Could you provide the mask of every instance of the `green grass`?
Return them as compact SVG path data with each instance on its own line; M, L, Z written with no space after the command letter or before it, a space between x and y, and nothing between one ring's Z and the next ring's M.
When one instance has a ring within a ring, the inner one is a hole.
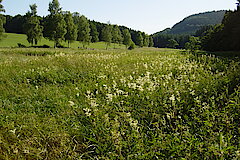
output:
M0 47L18 47L18 43L20 43L28 47L30 46L30 45L27 40L27 36L23 34L7 33L5 33L6 37L1 41L0 42ZM106 44L103 42L99 42L95 43L90 43L90 46L89 44L88 48L97 49L104 49L106 48ZM42 38L40 42L39 41L38 46L47 45L51 47L55 46L53 41L50 41L44 38ZM70 45L71 48L75 48L82 47L82 44L76 41ZM112 45L108 48L111 49L116 48L120 49L121 48L125 48L125 46L124 45L110 44ZM67 42L62 41L64 42L60 43L65 47L69 47L68 46Z
M66 49L0 48L0 159L127 159L131 160L138 159L240 159L240 132L239 128L240 112L240 65L238 61L206 55L196 56L188 54L182 54L180 50L145 48L129 51L124 49L112 50L90 50Z

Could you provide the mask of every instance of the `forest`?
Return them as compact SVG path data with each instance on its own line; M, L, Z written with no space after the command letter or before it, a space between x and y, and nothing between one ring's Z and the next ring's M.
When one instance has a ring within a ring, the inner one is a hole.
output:
M239 7L239 3L237 3L237 10L233 11L229 11L209 12L202 14L195 15L188 17L181 22L177 24L171 29L166 29L160 32L153 34L154 46L160 48L182 48L182 49L186 48L186 44L188 45L192 36L196 38L198 42L198 48L207 51L239 51L240 37L239 38L240 32L240 25L239 16L240 12ZM204 18L203 14L210 18Z
M123 44L127 47L137 45L141 47L146 46L153 46L153 41L152 37L143 32L134 30L123 26L113 25L108 22L107 24L88 19L83 15L81 15L77 12L72 13L69 11L62 11L59 3L57 0L53 0L49 5L48 12L49 10L49 15L42 17L37 15L37 4L30 5L30 10L24 15L18 15L14 16L6 15L2 15L2 31L4 30L8 33L26 34L28 38L27 39L30 44L35 45L44 37L54 42L56 47L62 47L61 42L66 40L69 44L68 48L72 42L77 41L81 42L84 48L91 42L95 42L102 41L106 42L106 48L110 43Z
M81 43L84 49L90 42L94 43L99 41L106 42L106 48L108 48L111 43L122 44L126 45L127 48L134 48L135 45L142 47L173 48L184 49L189 44L191 36L197 38L198 40L199 49L210 51L225 51L230 50L234 51L239 50L239 34L240 30L239 23L239 3L237 3L237 10L233 11L216 11L197 14L187 17L183 20L172 27L156 33L149 35L143 32L134 30L124 26L113 25L109 22L107 23L95 22L97 21L87 19L84 15L81 15L77 12L72 13L69 11L62 11L58 0L54 0L49 3L49 15L41 17L37 15L37 8L36 4L30 5L30 10L24 15L18 15L14 16L6 15L1 15L0 30L2 36L4 32L11 33L26 34L28 42L33 45L37 45L38 41L40 41L42 37L46 38L54 42L54 47L63 47L60 42L67 41L68 43L68 47L70 47L72 42L77 41ZM4 11L3 6L1 11Z

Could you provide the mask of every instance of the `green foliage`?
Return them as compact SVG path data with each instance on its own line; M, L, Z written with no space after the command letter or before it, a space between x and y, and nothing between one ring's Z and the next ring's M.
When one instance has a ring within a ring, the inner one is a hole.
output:
M220 58L205 55L197 56L190 54L181 54L179 50L147 48L136 49L131 51L123 50L110 50L48 49L27 49L12 48L10 49L0 49L0 142L0 159L148 159L240 159L239 150L240 132L239 128L240 98L240 68L239 60Z
M164 34L161 34L157 35L153 35L154 47L162 48L166 48L170 46L168 46L170 40L173 39L179 44L178 47L179 48L184 48L185 43L189 41L189 37L191 36L187 35L176 35Z
M112 31L112 42L117 44L121 44L123 41L123 37L121 32L118 26L116 25L114 25Z
M30 5L30 9L31 9L29 16L28 18L27 16L27 20L25 24L24 25L25 31L26 29L27 41L32 45L34 44L37 45L39 41L40 41L43 36L43 26L40 25L40 22L38 17L37 16L37 8L36 4L32 4L34 5Z
M149 38L149 47L153 47L154 45L153 37L151 35Z
M55 15L61 13L61 11L60 4L58 0L51 0L53 1L49 3L49 7L48 11L49 11L51 15Z
M30 16L34 16L32 17L37 16L37 5L35 4L31 5L30 6L30 10L31 10L30 12Z
M91 42L98 42L99 40L99 32L98 32L96 27L94 23L92 22L90 22L90 28L91 32L90 30L90 35L92 38L91 37Z
M83 44L83 48L86 48L87 44L88 46L91 41L90 30L90 25L88 19L86 17L82 15L83 16L78 17L78 24L77 22L78 33L77 40L81 43Z
M150 46L149 45L149 36L145 34L144 33L144 38L143 45L146 47Z
M34 43L36 46L41 39L43 35L42 30L43 32L43 26L41 26L39 21L38 17L29 17L26 24L25 25L26 33L28 42L33 45Z
M168 41L167 47L168 46L170 48L175 48L179 45L176 40L172 39L171 39L169 40Z
M3 26L4 25L6 21L4 16L1 14L0 15L0 39L1 41L4 37L4 34L5 30ZM1 5L2 1L3 0L0 0L0 14L1 12L5 12L5 11L2 4Z
M143 37L141 32L138 32L137 34L136 45L140 46L138 47L143 47Z
M112 26L110 24L106 25L102 30L102 34L101 32L102 38L105 42L106 44L106 48L107 50L110 45L111 45L112 37L113 37L112 32Z
M3 0L0 0L0 12L5 12L5 10L2 4L1 5L2 1Z
M132 41L131 38L131 35L128 29L124 29L123 32L123 43L126 47L127 49L128 45L129 47Z
M64 19L64 17L61 11L60 5L58 1L59 0L54 0L50 3L49 4L49 9L50 15L49 15L45 18L44 31L44 37L48 38L49 40L54 41L54 47L56 47L60 46L60 42L61 42L66 38L64 37L67 32L66 27L66 23Z
M240 15L240 10L236 10L238 11L228 11L225 16L221 25L216 25L215 27L211 28L207 31L201 37L202 45L203 49L210 51L240 51L240 36L239 38L240 32L240 23L239 19Z
M130 43L130 47L129 45L128 50L132 50L136 48L134 47L136 47L134 42L133 41Z
M62 14L59 13L55 15L49 15L46 17L46 21L44 25L44 37L48 38L49 40L54 41L54 46L56 47L61 44L59 43L61 42L65 39L64 37L67 32L66 27L66 23Z
M198 37L193 37L192 35L189 39L189 43L188 41L185 45L185 49L189 50L191 52L189 53L194 53L201 48L200 42L201 43Z
M67 31L65 35L65 41L68 41L68 47L70 47L70 43L74 43L72 42L76 41L77 37L77 31L78 33L76 25L74 23L72 14L70 12L66 12L64 15L64 17L66 24L66 31Z
M215 11L211 12L208 12L192 15L188 17L187 17L180 22L174 25L168 33L169 34L188 34L192 35L193 34L202 27L205 26L220 24L224 17L224 15L226 11Z

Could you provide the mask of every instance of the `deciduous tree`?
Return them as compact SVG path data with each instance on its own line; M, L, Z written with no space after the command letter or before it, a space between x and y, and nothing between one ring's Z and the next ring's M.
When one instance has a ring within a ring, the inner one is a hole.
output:
M121 44L123 40L122 34L118 26L116 24L113 28L112 33L112 41L114 44L114 49L115 47L116 42L117 44Z
M166 45L170 48L177 48L175 47L179 45L177 41L175 39L171 39L168 41L168 45Z
M91 42L98 42L99 40L99 34L95 25L92 21L90 24L90 30L91 28L90 34L92 38L91 37Z
M138 47L143 47L143 37L141 32L138 32L137 34L136 41L136 45L140 46Z
M149 38L149 47L153 47L154 45L153 37L151 35Z
M4 33L5 31L3 25L4 25L6 20L5 21L5 17L1 14L0 15L0 40L4 37ZM0 0L0 13L3 12L5 12L3 5L1 4L2 2L2 0Z
M112 39L112 27L109 23L108 25L104 25L106 26L102 29L102 37L106 44L106 48L107 50L110 45L111 45Z
M79 17L77 25L78 30L78 34L77 39L81 44L82 42L83 48L87 48L86 47L87 44L88 46L91 41L90 31L90 27L88 19L84 16L83 15Z
M42 31L43 33L43 26L40 25L40 22L38 17L37 16L37 5L35 4L31 5L30 6L30 10L27 14L27 20L26 24L24 24L27 37L27 40L31 45L36 44L37 44L40 39L41 39L43 35Z
M65 37L65 41L69 42L68 43L68 47L70 47L70 43L71 43L75 41L76 41L77 37L77 28L75 24L74 23L73 17L71 13L68 10L66 13L65 11L64 17L66 24L66 31L67 31L64 37Z
M131 36L131 35L128 29L124 29L123 32L123 43L126 47L127 49L128 45L129 47L132 41Z
M53 0L53 1L49 3L49 8L48 10L50 13L51 14L46 17L46 21L44 27L44 37L46 37L50 40L54 41L54 47L55 47L59 46L61 41L64 40L64 37L67 32L66 29L66 23L63 16L58 0Z

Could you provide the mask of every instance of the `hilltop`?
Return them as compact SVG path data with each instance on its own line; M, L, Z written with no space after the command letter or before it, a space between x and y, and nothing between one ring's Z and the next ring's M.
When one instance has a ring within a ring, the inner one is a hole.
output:
M222 11L215 11L207 12L196 14L191 15L185 18L181 21L175 24L172 28L168 28L162 31L156 33L153 35L160 34L185 34L189 35L193 34L202 27L204 26L220 24L222 21L226 11L224 10L220 10Z

